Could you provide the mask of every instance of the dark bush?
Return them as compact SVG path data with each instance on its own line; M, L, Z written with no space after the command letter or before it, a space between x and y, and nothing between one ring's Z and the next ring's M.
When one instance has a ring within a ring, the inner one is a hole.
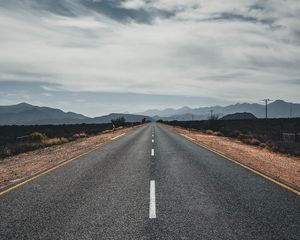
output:
M22 126L18 125L6 126L0 126L0 158L2 158L20 153L42 148L46 146L50 146L54 144L62 144L76 139L98 134L108 130L112 130L112 123L106 123L104 124L81 124L59 125L30 125ZM125 123L121 120L123 127L128 126L137 125L141 123Z

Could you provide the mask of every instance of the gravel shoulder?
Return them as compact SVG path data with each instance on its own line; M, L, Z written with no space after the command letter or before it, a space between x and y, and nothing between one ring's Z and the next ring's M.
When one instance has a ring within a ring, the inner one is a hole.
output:
M65 144L53 146L29 152L24 153L14 156L6 158L0 161L0 190L10 185L20 181L57 165L61 163L76 157L90 151L91 150L111 141L115 137L121 134L126 133L135 129L140 126L136 126L134 127L126 128L114 131L116 132L111 132L101 133L95 136L80 139Z
M300 190L300 158L272 152L269 150L258 147L247 145L237 140L229 138L205 134L197 131L191 131L177 127L173 127L164 125L166 127L180 134L183 134L195 140L195 142L199 143L219 152L228 157L260 171L294 187Z

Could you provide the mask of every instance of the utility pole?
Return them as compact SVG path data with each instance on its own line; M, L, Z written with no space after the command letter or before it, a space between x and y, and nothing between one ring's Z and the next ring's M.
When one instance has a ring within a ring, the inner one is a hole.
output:
M267 120L268 116L268 102L273 101L269 99L263 99L262 101L266 102L265 103L265 117Z
M293 109L292 110L292 106L293 108L292 103L290 103L290 118L292 118L292 111Z
M211 109L210 112L210 118L212 121L213 115L213 111L215 111Z

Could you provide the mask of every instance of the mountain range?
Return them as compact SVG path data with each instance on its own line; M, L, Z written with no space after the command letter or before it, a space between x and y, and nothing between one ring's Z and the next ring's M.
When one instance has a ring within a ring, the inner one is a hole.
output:
M153 120L152 118L147 116L134 114L112 113L108 115L92 118L79 114L71 112L65 112L59 109L52 108L48 107L44 107L34 106L27 103L20 103L20 104L5 106L0 106L0 125L32 125L36 124L40 125L45 124L69 124L92 123L110 123L112 119L115 119L119 117L124 117L127 122L140 122L144 117L147 120Z
M184 107L176 109L168 108L163 110L151 109L143 112L137 113L149 116L156 120L160 119L166 121L175 120L204 120L208 118L213 110L213 114L217 115L220 117L230 114L247 112L252 114L258 118L265 118L265 105L261 104L253 103L237 103L237 104L226 106L220 106L204 107L194 108ZM296 103L292 103L281 100L277 100L268 104L268 118L279 118L300 117L300 104Z
M27 103L20 103L20 104L5 106L0 106L0 125L32 125L36 124L40 125L45 124L59 124L102 123L109 123L113 119L120 117L124 117L127 122L140 122L144 118L149 121L158 120L170 121L175 120L181 121L188 120L204 120L208 118L212 110L212 113L219 116L220 118L230 114L243 113L244 116L251 114L258 118L265 118L265 106L261 104L252 103L238 103L233 105L225 106L202 107L196 108L183 107L177 109L169 108L162 110L151 109L137 114L121 113L113 113L106 115L92 118L73 112L65 112L59 109L44 107L34 106ZM282 100L276 100L268 105L268 118L277 118L300 117L300 104L286 102ZM231 117L226 118L230 119Z

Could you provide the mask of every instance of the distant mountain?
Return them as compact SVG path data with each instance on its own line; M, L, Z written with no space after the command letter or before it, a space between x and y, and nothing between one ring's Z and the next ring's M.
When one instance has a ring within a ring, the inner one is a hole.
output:
M239 112L248 112L254 115L259 118L265 118L265 107L263 104L249 103L237 103L237 104L226 106L217 106L207 107L193 108L185 107L177 109L154 110L155 109L149 110L139 114L145 114L154 117L154 119L171 120L179 120L183 118L187 120L198 119L204 120L207 119L212 109L214 114L218 114L221 118L222 117L229 114L233 114ZM296 117L300 117L300 104L296 103L291 103L280 100L276 100L268 105L268 118L281 118Z
M169 117L173 115L179 115L187 113L191 113L190 112L192 109L188 107L183 107L178 109L168 108L163 110L151 109L144 112L139 113L137 114L141 114L149 116L156 116L165 117Z
M45 107L41 107L35 106L25 103L20 103L20 104L8 106L0 106L0 125L9 124L14 124L18 125L23 124L41 124L64 123L74 123L82 121L89 118L83 115L70 112L63 112L62 110L53 108Z
M31 125L36 124L40 125L45 124L68 124L91 123L109 123L112 119L116 119L118 117L124 116L127 122L138 122L145 118L150 121L153 119L147 116L131 114L114 113L104 116L92 118L87 117L83 115L71 112L65 112L59 109L52 108L48 107L43 107L35 106L25 103L19 103L21 104L6 106L0 106L0 125Z
M124 117L127 123L128 122L141 122L143 118L144 118L149 121L153 121L153 118L143 115L130 114L122 113L111 113L111 114L99 117L96 117L89 120L91 124L92 123L106 123L111 122L112 119L115 119L120 117Z
M242 113L237 113L225 115L225 116L220 119L222 120L240 120L253 119L257 119L256 116L251 113L244 112Z
M190 113L186 113L184 114L180 114L174 115L167 117L153 116L153 119L157 121L157 120L170 121L176 120L179 121L183 121L200 120L207 119L207 116L195 115Z

